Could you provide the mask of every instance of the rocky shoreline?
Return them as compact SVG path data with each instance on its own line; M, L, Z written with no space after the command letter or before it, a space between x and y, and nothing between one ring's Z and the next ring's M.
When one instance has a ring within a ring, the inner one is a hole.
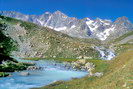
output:
M86 71L89 73L88 76L94 76L99 77L103 76L103 72L99 72L93 73L93 71L95 68L95 64L91 62L87 62L87 60L85 59L80 59L78 60L74 62L74 61L70 63L73 69L85 70Z
M13 75L10 73L18 71L27 70L27 69L29 66L33 66L35 64L25 63L19 62L7 61L3 61L1 65L0 63L0 69L1 73L0 71L0 77L4 77L11 76Z
M55 61L52 62L52 65L56 67L57 66L62 67L60 68L71 69L76 71L80 70L81 71L87 71L88 72L88 76L93 76L100 77L104 75L102 74L104 73L100 72L93 73L93 71L95 68L95 64L91 62L89 62L85 59L78 59L80 60L69 62L63 62L59 63ZM31 74L28 72L24 72L22 71L21 73L21 70L26 70L30 71L39 70L43 70L44 69L45 71L45 68L37 66L36 65L35 63L22 63L21 62L17 64L21 64L17 67L20 67L17 69L9 68L14 70L10 71L12 70L6 72L9 72L20 71L20 75L25 76L27 76ZM9 73L8 75L5 71L5 75L7 76L2 76L1 74L1 77L11 76ZM5 64L6 65L8 64L4 63L3 66Z
M61 63L65 66L62 66L67 69L72 69L76 71L80 70L81 71L87 71L88 72L88 76L92 76L99 77L103 76L103 72L95 72L94 74L93 70L95 70L96 65L94 63L90 62L89 63L87 59L78 59L77 61L67 62L63 62ZM56 62L52 65L56 66L59 64L56 64Z
M87 59L79 59L77 61L65 62L67 61L63 62L60 63L64 65L62 66L66 69L71 69L77 71L87 71L88 73L86 76L92 77L90 76L98 77L102 77L103 76L103 72L93 72L93 70L95 70L96 65L94 63L90 62L89 63ZM48 86L55 86L59 84L62 84L66 81L58 80L60 81L56 81L49 84ZM59 62L54 61L53 64L55 66L59 66L58 63ZM78 79L75 77L73 79L72 77L72 81L74 79ZM30 88L33 89L37 89L35 88Z

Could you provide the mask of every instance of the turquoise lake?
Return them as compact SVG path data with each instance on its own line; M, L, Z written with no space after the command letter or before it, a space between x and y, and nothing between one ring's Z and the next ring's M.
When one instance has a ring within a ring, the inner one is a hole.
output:
M56 63L56 66L54 61L42 61L44 60L37 61L21 60L18 61L25 62L36 63L36 66L43 67L43 69L41 70L32 70L34 71L30 70L31 71L26 70L23 72L28 72L31 74L27 76L24 76L20 75L20 72L16 72L12 73L12 75L13 76L9 77L0 78L0 89L29 89L31 88L44 86L57 81L61 80L65 80L65 81L69 80L73 78L80 78L86 76L88 73L84 71L77 71L70 68L70 69L65 68L64 65L65 64L60 63Z

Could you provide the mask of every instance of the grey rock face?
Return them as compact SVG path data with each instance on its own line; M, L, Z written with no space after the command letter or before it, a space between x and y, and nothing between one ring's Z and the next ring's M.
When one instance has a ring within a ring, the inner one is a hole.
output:
M123 16L123 17L118 18L113 24L112 24L115 30L114 30L111 32L110 33L109 38L118 37L132 30L133 32L133 25L128 19L128 18Z
M92 20L88 18L85 18L80 20L76 18L69 17L63 13L59 11L53 12L55 13L45 12L44 14L40 15L25 15L17 12L9 11L0 11L0 15L3 15L15 18L26 21L32 22L38 24L42 26L48 27L57 31L60 31L64 33L70 35L68 36L83 38L97 38L101 40L112 39L118 37L131 30L133 30L133 24L125 17L121 17L117 19L117 20L113 22L109 20L105 20L98 18L96 20Z

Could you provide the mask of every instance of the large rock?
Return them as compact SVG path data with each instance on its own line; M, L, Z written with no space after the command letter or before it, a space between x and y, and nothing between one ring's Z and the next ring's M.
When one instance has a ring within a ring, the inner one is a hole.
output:
M78 68L82 70L88 70L86 71L90 72L94 69L95 65L92 63L86 61L88 60L84 59L82 59L75 62L70 63L72 64L73 68Z
M28 72L20 72L20 75L25 76L27 76L31 74Z
M98 77L99 77L103 76L103 72L97 72L92 75Z
M85 65L84 64L86 63L86 59L81 59L77 61L77 63Z
M34 66L30 66L26 69L29 70L41 70L43 68L41 67Z
M93 63L87 62L84 67L85 69L89 70L93 70L95 66Z
M81 65L77 62L73 62L71 63L74 69L75 68L79 68L80 66Z
M92 76L93 75L92 71L95 67L95 65L93 63L87 62L84 67L89 73L89 76Z

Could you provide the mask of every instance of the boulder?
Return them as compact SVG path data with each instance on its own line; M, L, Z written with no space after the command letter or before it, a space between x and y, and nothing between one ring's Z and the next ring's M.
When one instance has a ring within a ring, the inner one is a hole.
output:
M20 72L20 75L25 76L27 76L31 74L28 72Z
M38 70L43 69L41 67L31 66L30 66L26 69L29 70Z
M81 59L77 61L79 64L83 64L83 66L86 62L86 59Z
M71 65L72 63L73 68L79 68L80 67L80 63L76 62L72 62Z
M93 70L95 66L93 63L87 62L84 67L85 69L89 70Z
M78 59L83 59L83 56L79 56L79 57L76 58Z
M93 76L93 74L91 70L88 70L89 74L89 76Z
M99 77L103 76L103 72L97 72L92 75L98 77Z

